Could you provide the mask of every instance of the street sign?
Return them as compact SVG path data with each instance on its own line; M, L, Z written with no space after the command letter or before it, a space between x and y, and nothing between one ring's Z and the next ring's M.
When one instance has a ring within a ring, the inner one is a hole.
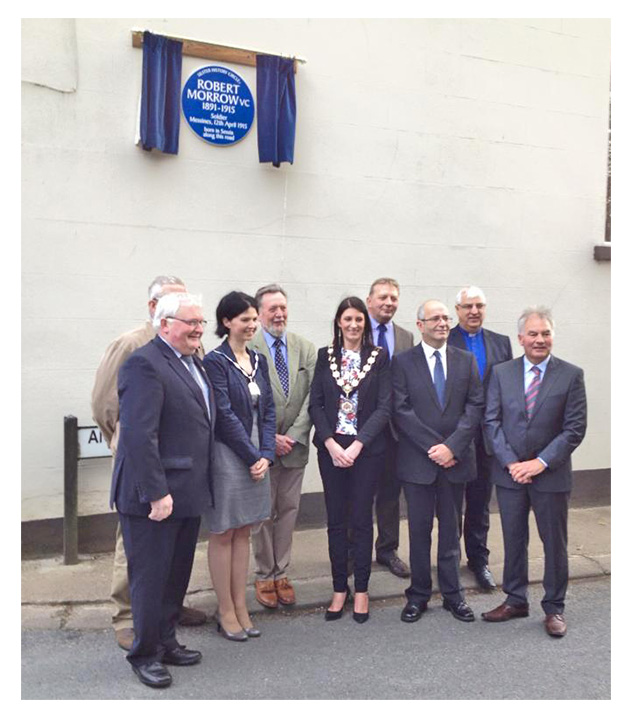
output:
M85 427L78 427L79 459L92 458L111 457L112 454L104 439L100 430L97 426L89 426Z

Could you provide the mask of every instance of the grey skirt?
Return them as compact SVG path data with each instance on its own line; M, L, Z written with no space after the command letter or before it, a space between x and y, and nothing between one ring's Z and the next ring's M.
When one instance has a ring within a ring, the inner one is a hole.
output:
M214 507L209 507L202 516L203 525L211 533L222 533L228 530L262 522L271 516L271 498L269 472L260 481L254 481L245 462L236 455L233 450L217 439L214 444L212 460ZM255 410L251 440L255 446L259 446L257 413Z

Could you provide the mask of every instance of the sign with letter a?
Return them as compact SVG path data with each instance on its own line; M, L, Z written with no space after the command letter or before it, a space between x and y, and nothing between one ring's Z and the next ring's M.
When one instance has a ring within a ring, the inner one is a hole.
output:
M185 119L193 131L202 139L214 145L231 145L243 139L252 126L255 112L253 96L249 88L241 77L229 69L219 66L208 66L198 70L189 77L184 86L182 94L182 108Z

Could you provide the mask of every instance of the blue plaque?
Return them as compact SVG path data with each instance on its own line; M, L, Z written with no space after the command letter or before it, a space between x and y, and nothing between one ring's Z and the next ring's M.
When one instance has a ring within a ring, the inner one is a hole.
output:
M198 70L189 77L184 86L182 94L182 111L187 122L193 131L202 139L214 145L231 145L241 140L251 128L254 117L254 101L251 91L243 79L231 70L221 66L207 66Z

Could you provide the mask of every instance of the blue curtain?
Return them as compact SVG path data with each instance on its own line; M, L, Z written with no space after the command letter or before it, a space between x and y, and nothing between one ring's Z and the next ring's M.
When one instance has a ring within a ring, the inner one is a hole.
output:
M149 151L154 148L166 153L177 154L179 141L181 75L182 57L182 42L171 39L145 31L143 37L143 71L140 122L140 137L142 148Z
M259 159L261 163L272 162L274 167L280 167L281 162L293 163L296 119L296 103L295 78L292 59L266 55L257 55L257 120Z

